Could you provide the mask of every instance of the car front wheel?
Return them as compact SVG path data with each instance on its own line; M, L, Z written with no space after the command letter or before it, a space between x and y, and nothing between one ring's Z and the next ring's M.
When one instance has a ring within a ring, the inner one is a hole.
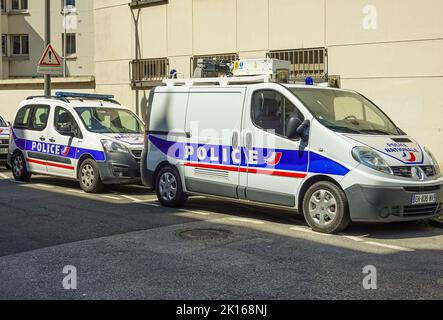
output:
M31 173L28 171L26 162L24 157L22 153L18 152L13 155L13 156L11 160L12 166L12 171L14 178L16 181L25 182L29 181L31 177Z
M308 224L314 231L322 233L332 234L340 232L347 228L351 222L346 195L338 186L330 182L318 182L309 188L304 197L303 204L303 211L305 219Z
M99 169L97 163L91 159L86 159L81 165L79 171L79 180L82 190L88 193L98 193L104 189L104 185L101 179Z

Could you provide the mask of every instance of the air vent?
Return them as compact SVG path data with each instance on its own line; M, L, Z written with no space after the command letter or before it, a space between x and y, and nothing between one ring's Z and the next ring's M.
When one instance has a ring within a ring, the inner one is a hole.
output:
M196 177L213 178L223 180L229 180L229 173L228 171L214 170L209 169L195 168L194 171L194 173Z
M392 138L392 142L393 141L397 143L412 143L412 141L408 138Z

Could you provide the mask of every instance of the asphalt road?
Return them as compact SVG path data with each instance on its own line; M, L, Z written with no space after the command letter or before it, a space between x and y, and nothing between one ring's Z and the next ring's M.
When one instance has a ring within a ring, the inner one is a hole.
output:
M138 186L114 187L99 195L84 194L77 183L48 177L36 176L28 183L19 183L12 181L10 172L0 170L0 299L328 299L443 299L443 230L430 226L426 222L382 225L352 225L344 234L329 236L310 232L301 217L287 212L197 197L191 198L184 209L179 210L160 207L152 191ZM373 265L377 272L377 290L366 290L363 286L363 267ZM77 290L63 289L64 267L70 265L77 269Z

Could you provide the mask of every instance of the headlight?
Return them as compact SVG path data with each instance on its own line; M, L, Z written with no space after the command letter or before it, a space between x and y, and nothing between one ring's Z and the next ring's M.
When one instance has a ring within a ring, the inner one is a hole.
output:
M424 147L424 150L426 153L431 159L435 168L435 174L439 176L440 174L441 173L439 164L436 158L433 154L428 148Z
M112 141L113 140L102 139L101 142L105 151L108 152L117 152L128 153L129 151L127 147L120 143Z
M364 165L380 172L381 172L393 175L393 171L382 157L375 151L367 147L355 147L352 151L352 155L355 160Z

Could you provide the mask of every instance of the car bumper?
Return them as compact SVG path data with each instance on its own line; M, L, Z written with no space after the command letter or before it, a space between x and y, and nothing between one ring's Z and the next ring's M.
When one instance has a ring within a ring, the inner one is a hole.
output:
M130 153L106 153L106 161L102 162L98 162L98 164L102 181L105 184L141 184L140 165L140 160L136 158Z
M413 221L432 218L436 217L442 214L443 192L443 184L434 185L411 187L387 187L373 186L355 185L345 190L348 200L351 218L354 222L386 222ZM413 205L412 202L413 195L418 194L429 194L436 193L436 203L432 204L418 205Z

